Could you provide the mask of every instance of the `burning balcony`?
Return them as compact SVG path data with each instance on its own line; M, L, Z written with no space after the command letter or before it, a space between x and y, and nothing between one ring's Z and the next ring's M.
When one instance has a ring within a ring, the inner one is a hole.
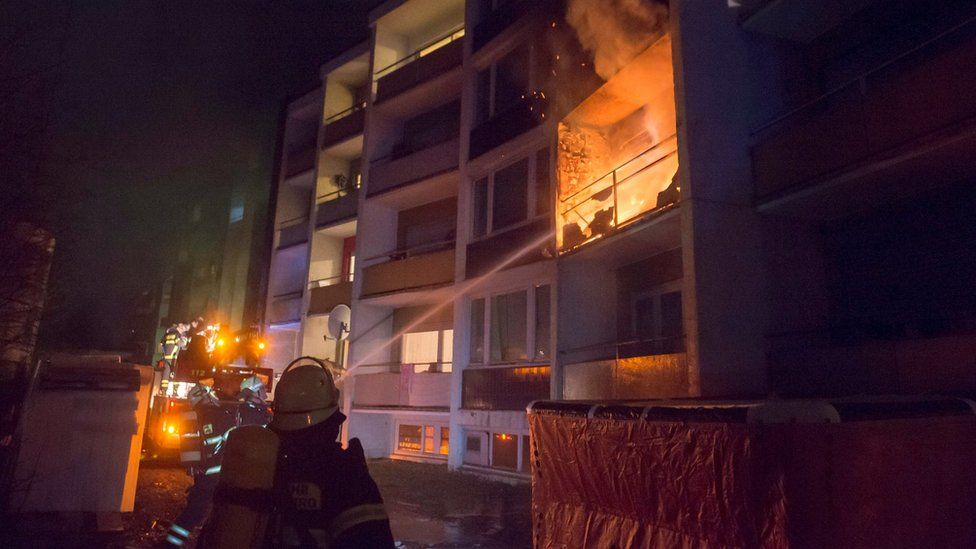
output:
M558 194L556 205L557 243L560 252L569 251L640 219L648 213L668 207L680 199L680 187L675 178L678 166L672 57L670 36L665 34L616 73L602 86L559 123Z

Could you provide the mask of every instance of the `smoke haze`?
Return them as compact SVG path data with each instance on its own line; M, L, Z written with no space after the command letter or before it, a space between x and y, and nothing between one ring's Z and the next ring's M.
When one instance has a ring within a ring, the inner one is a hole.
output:
M593 55L594 69L601 78L607 80L637 55L643 51L665 32L668 19L668 6L653 0L569 0L566 19L576 32L582 47Z

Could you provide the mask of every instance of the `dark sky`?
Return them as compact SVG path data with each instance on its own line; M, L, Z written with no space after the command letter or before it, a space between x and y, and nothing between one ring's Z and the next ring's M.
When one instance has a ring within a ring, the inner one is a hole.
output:
M0 85L0 132L21 132L0 160L0 171L12 175L2 184L53 189L44 205L53 215L57 244L50 299L57 313L46 338L55 343L76 329L95 334L94 346L105 346L106 337L125 316L126 309L140 291L154 284L172 246L167 243L189 206L186 199L224 200L230 187L238 182L270 188L278 118L283 101L316 85L320 64L366 36L366 11L377 2L344 0L282 1L0 0L0 81L8 83L6 90Z

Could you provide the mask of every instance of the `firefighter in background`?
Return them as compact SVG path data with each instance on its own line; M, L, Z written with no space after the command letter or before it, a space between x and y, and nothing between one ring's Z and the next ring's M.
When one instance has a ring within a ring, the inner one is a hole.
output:
M193 478L193 484L188 491L185 507L169 529L164 542L171 547L182 547L190 537L195 528L201 525L207 517L219 479L223 446L229 433L236 425L236 419L232 413L219 406L219 402L209 386L198 382L187 395L192 409L183 414L183 429L181 429L180 452L181 461Z
M277 386L273 420L268 429L276 436L257 436L250 426L231 436L231 445L252 444L252 448L234 450L242 456L262 456L269 448L276 453L273 482L267 483L268 488L254 490L254 484L264 476L264 471L246 467L232 467L217 496L218 509L207 528L207 541L232 539L263 540L264 547L326 547L332 549L370 548L394 548L394 543L389 522L380 493L368 470L362 447L358 439L351 439L346 450L337 441L345 417L339 410L339 394L331 373L323 363L316 360L317 364L286 368ZM219 541L204 546L221 548L231 546Z
M181 337L180 329L178 324L172 324L165 332L160 344L162 358L161 362L162 378L161 385L165 393L168 382L172 378L176 359L181 349L180 343Z
M256 374L242 380L240 387L241 391L238 396L239 403L237 425L254 425L267 426L272 417L267 402L267 391L264 383Z

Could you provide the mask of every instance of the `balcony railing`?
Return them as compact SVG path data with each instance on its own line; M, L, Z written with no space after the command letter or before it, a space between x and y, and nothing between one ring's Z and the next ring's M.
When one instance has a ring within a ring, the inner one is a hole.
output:
M780 116L754 131L758 143L752 149L755 195L760 200L794 192L816 182L845 174L874 159L882 163L885 157L911 147L926 147L928 137L970 121L976 114L976 103L965 98L976 96L976 80L970 77L976 70L976 41L972 37L976 21L970 20L928 41Z
M462 408L480 410L524 410L529 403L535 400L550 398L550 367L545 365L539 366L527 366L492 368L468 368L462 372Z
M377 72L374 78L376 85L376 102L379 103L410 89L421 83L436 77L460 65L462 56L462 43L460 39L464 33L464 29L460 28L436 40Z
M355 217L357 213L359 188L351 185L350 186L328 193L321 195L317 197L316 219L316 227L320 227L338 222L347 219Z
M427 244L407 249L396 250L364 260L362 296L378 295L442 285L454 283L454 261L455 255L454 240Z
M501 262L506 262L509 268L541 261L551 256L552 239L532 249L529 245L542 239L545 234L551 234L551 216L541 216L522 224L490 235L470 243L467 247L465 270L466 278L474 278L490 271ZM513 259L510 257L521 249L521 255Z
M560 252L566 252L604 235L635 220L644 214L664 208L677 202L680 198L680 188L673 184L678 162L675 136L671 136L642 152L569 196L559 198L560 229L557 235Z
M298 321L301 317L302 291L300 290L281 293L273 296L270 307L269 316L270 323L281 323Z
M605 343L578 348L560 353L564 370L563 381L563 394L565 399L580 400L659 398L683 397L688 395L688 370L685 349L684 336L669 337Z
M279 239L278 240L278 248L285 248L308 241L308 229L307 224L308 220L308 216L299 216L283 221L278 224Z
M344 141L363 132L365 119L365 101L331 116L325 120L321 129L321 134L320 147L324 149L333 145Z
M450 404L451 373L415 373L404 369L410 366L401 366L401 372L384 372L357 375L355 379L353 405L359 407L398 407L447 409Z
M368 190L369 196L455 170L458 166L459 156L459 138L455 137L400 158L389 157L375 161L370 171L370 179Z
M425 45L395 62L379 70L375 73L374 80L378 80L391 73L457 40L463 38L465 30L463 26L461 26L425 44Z
M308 287L310 294L308 314L328 314L336 306L340 304L351 304L353 275L349 274L341 275L314 280L309 282Z

